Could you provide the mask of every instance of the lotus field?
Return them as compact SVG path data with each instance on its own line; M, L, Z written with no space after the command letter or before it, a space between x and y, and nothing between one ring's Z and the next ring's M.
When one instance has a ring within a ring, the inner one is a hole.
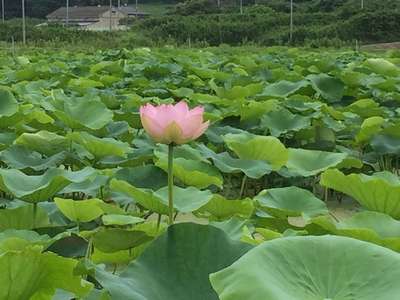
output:
M229 48L198 50L165 48L157 50L158 49L112 50L89 53L58 51L28 51L15 56L2 52L0 59L0 300L215 300L400 300L400 56L398 52L378 53L315 51L284 48L255 49Z

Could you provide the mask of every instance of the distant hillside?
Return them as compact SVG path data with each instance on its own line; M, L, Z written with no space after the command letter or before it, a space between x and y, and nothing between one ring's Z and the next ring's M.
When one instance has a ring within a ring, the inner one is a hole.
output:
M44 18L48 14L58 8L66 5L66 0L25 0L26 6L26 15L31 18ZM177 0L138 0L140 9L146 10L150 13L159 14L165 11L166 8L177 3ZM5 13L7 19L21 17L21 1L13 0L5 0ZM70 0L70 6L102 5L109 5L109 0ZM135 0L121 0L121 4L135 5ZM118 0L112 0L114 5L117 5Z
M226 13L232 12L239 9L239 0L219 0L221 7L217 7L218 0L138 0L140 9L153 14L158 15L167 11L174 11L179 14L189 15L196 14L225 12ZM342 11L359 9L362 0L294 0L294 9L298 12L305 13ZM48 14L61 6L65 6L66 0L25 0L26 6L26 16L33 18L43 18ZM290 8L290 2L285 0L243 0L244 8L256 5L265 5L277 12L289 12ZM368 10L386 9L393 10L400 10L400 1L386 0L364 0L364 7ZM21 17L21 1L11 0L5 0L6 19ZM70 0L70 6L101 5L109 5L109 0ZM136 0L121 0L122 4L134 5ZM177 9L173 9L174 5L180 3ZM114 5L117 5L118 0L112 0Z
M327 13L349 11L360 10L362 0L293 0L294 10L299 13ZM240 0L219 0L220 7L217 6L218 0L186 0L177 6L176 13L184 15L223 13L238 11ZM256 6L266 6L272 9L276 12L286 13L290 12L290 0L242 0L244 9ZM376 10L380 9L393 10L400 10L400 1L386 0L364 0L363 5L365 10Z

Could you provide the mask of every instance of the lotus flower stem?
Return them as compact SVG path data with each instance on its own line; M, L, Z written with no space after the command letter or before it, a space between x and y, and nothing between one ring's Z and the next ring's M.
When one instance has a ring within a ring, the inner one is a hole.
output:
M239 198L243 198L242 197L244 193L245 188L247 179L247 177L248 176L244 175L242 180L240 192Z
M87 250L86 248L85 258L86 260L90 260L92 252L93 244L93 239L94 238L90 237L88 243Z
M169 214L169 225L172 225L174 222L173 211L174 213L173 198L173 150L174 145L171 142L168 146L168 194Z
M157 232L159 230L161 222L161 219L162 215L161 214L157 214Z
M37 210L37 208L38 204L36 202L34 203L33 204L33 229L37 228L36 227Z

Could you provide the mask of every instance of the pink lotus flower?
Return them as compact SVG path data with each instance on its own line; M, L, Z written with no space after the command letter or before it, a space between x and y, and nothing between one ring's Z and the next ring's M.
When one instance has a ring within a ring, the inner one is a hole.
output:
M209 121L203 123L204 108L199 106L191 110L189 108L186 102L181 101L175 105L170 104L166 105L154 106L150 104L146 104L140 108L140 115L143 127L148 134L152 137L154 141L165 144L183 144L196 139L202 135L209 126Z

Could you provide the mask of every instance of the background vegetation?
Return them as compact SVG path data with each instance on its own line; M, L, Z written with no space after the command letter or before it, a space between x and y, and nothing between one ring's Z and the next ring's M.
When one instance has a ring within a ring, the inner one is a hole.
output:
M216 0L194 0L178 1L140 0L140 9L150 11L153 15L145 20L131 22L132 28L127 32L118 32L111 35L102 33L78 31L58 26L35 26L41 23L47 14L64 4L65 0L27 0L27 16L34 18L28 22L28 41L36 45L55 44L95 45L99 47L120 47L172 45L207 46L214 46L222 44L236 45L251 44L265 46L289 44L290 2L278 0L245 0L242 15L236 0L221 0L219 7ZM400 1L374 0L366 1L363 10L360 6L361 2L357 0L296 0L294 8L294 28L292 44L311 47L354 45L356 40L363 44L400 41ZM0 26L1 40L8 42L13 38L17 41L21 40L20 20L10 20ZM6 14L8 18L17 17L21 15L19 2L6 0ZM70 5L85 5L108 4L108 0L101 1L89 0L72 0ZM133 4L132 1L122 0L122 3Z

